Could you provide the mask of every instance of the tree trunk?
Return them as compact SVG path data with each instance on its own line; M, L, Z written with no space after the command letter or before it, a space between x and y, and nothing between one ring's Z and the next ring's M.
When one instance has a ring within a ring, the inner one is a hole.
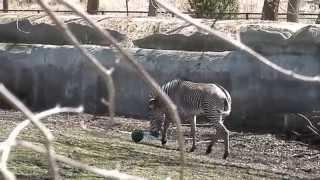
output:
M97 12L99 8L99 0L88 0L87 5L87 12L90 14L97 14Z
M320 24L320 13L319 11L318 16L316 20L315 24ZM320 3L318 6L319 10L320 8Z
M300 0L288 0L287 15L287 21L290 22L298 22L299 8L300 4Z
M129 5L128 4L129 0L126 0L126 10L127 18L129 15Z
M4 11L2 12L8 12L8 0L3 0L3 9Z
M264 20L268 20L277 21L278 19L278 12L280 0L264 0L264 4L263 8L262 15L261 19Z
M149 7L148 16L156 16L156 12L157 8L156 2L153 0L149 0Z

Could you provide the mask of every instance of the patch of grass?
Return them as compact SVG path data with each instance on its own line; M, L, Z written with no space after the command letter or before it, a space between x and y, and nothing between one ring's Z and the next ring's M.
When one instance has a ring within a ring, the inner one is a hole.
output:
M56 152L67 157L92 165L102 168L109 169L117 169L125 173L145 177L149 179L164 179L169 176L173 179L177 179L179 170L178 151L172 148L163 148L155 143L145 144L131 142L130 135L123 135L113 131L87 132L77 127L67 128L61 127L53 131L56 138L55 144ZM217 163L205 155L195 155L187 152L186 156L185 179L241 179L280 178L280 175L248 169L225 165ZM39 154L26 149L16 148L10 158L9 165L10 169L20 176L44 179L48 178L47 170L48 164L47 160L44 154ZM60 172L65 179L103 179L96 175L80 169L74 168L64 164L60 164ZM44 139L38 130L30 128L21 135L21 139L31 141L35 143L43 143ZM3 127L0 131L0 136L3 140L8 134L13 127L15 123L3 123Z

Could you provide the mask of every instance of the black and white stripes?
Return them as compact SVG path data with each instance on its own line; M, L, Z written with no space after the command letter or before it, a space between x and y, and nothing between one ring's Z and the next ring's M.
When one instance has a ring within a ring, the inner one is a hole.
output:
M163 91L169 96L176 105L181 119L185 119L191 122L191 135L193 139L193 144L190 151L194 151L196 147L195 144L196 116L203 115L207 117L208 121L213 124L213 126L217 131L216 135L212 137L212 140L207 149L207 153L211 153L211 148L216 141L221 138L225 140L225 148L224 159L229 155L229 132L223 124L223 116L229 115L231 111L231 97L228 91L220 85L203 83L197 83L175 79L166 83L162 87ZM172 121L165 115L167 111L163 104L157 96L153 96L149 101L149 107L153 115L150 125L150 130L152 134L159 135L160 129L162 136L162 144L165 144L167 140L167 129Z

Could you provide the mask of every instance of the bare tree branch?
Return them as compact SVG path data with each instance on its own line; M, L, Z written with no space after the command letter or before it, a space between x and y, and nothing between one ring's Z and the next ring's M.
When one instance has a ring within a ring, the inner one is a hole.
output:
M187 23L185 23L185 24L178 27L172 30L167 31L166 34L178 33L185 28L191 26L191 24Z
M14 175L7 168L7 162L11 151L11 147L15 144L16 139L20 132L29 125L31 121L28 118L20 123L13 129L9 135L9 136L5 141L1 143L0 147L0 151L2 151L1 158L0 169L1 171L7 179L15 179ZM56 107L46 111L41 112L35 115L36 118L41 119L48 116L55 114L66 112L72 112L79 113L83 111L83 107L74 108L70 108L66 107L61 108L58 106Z
M35 115L28 109L1 84L0 85L0 92L14 105L27 115L27 117L30 116L30 118L18 124L10 134L7 140L0 144L0 151L2 151L0 169L5 179L15 180L14 174L10 172L7 168L6 164L11 151L11 147L17 144L23 147L28 148L41 153L50 154L51 158L75 167L83 169L89 171L107 178L111 178L127 180L142 180L143 178L138 177L125 174L120 172L116 170L106 170L87 165L82 163L56 154L53 150L49 152L50 149L47 146L48 142L46 142L46 149L35 145L29 142L23 141L19 141L17 143L16 139L20 132L32 122L32 120L36 121L45 127L39 120L40 119L53 114L65 112L74 112L78 113L83 111L83 107L75 108L60 108L59 106L49 110L39 113ZM53 178L56 179L61 178L56 175L52 175Z
M69 158L65 157L61 155L53 154L54 158L59 161L72 166L75 167L86 170L99 175L103 177L109 178L113 178L123 180L143 180L143 178L138 177L129 175L122 173L121 173L117 170L108 170L102 169L92 166L87 165ZM47 153L47 150L44 148L40 146L38 146L26 141L16 141L16 144L23 147L28 148L40 153Z
M3 177L7 180L16 180L16 178L14 174L10 171L8 170L7 166L0 165L0 170L2 174Z
M0 150L2 150L1 161L1 163L6 162L8 159L12 145L14 145L14 142L21 131L29 125L31 121L28 118L17 125L9 135L9 136L4 142L6 146L0 146ZM71 112L79 113L83 111L83 107L73 108L66 107L60 108L58 105L57 107L44 111L34 115L36 118L41 119L51 115L58 114L58 113Z
M49 16L51 18L64 34L69 41L76 47L80 50L80 51L94 66L103 77L105 79L107 88L108 90L108 101L109 115L112 121L113 121L115 109L114 103L115 93L114 83L112 77L113 68L107 69L92 55L80 45L79 41L76 38L66 24L62 23L64 22L58 18L57 17L50 9L48 5L41 0L37 0L38 4L44 9Z
M296 113L298 116L302 118L308 123L307 128L312 131L315 135L320 136L320 134L318 133L320 133L319 129L315 127L309 119L304 115L300 113Z
M141 77L152 89L152 90L156 92L159 96L165 103L169 110L169 114L176 124L177 125L178 141L180 152L180 161L181 165L180 174L180 179L183 179L184 156L184 151L183 136L181 132L181 122L179 116L177 112L177 108L173 103L166 93L163 92L158 84L149 74L144 68L142 65L135 61L133 57L122 48L119 46L117 41L109 32L105 31L98 25L88 17L88 15L84 12L78 9L70 3L66 1L62 0L57 0L67 7L75 12L75 13L83 18L101 34L103 39L112 43L116 48L122 54L123 58L122 60L123 60L129 64L137 70L137 72ZM60 23L57 19L51 11L50 15L56 23ZM59 26L63 26L61 23ZM65 30L65 28L63 32L67 32ZM45 10L48 11L49 9ZM42 0L37 0L40 1Z
M188 23L192 24L198 28L213 35L219 39L224 41L234 46L238 49L244 52L251 57L252 57L257 60L271 68L283 74L296 79L309 82L320 82L320 77L319 75L315 76L308 76L296 73L292 71L279 66L269 60L246 45L237 40L234 40L225 35L225 34L218 31L214 30L209 27L198 22L189 16L180 12L175 8L169 5L163 1L157 0L155 0L160 6L174 14Z
M49 129L47 129L35 115L17 98L2 84L0 84L0 93L11 103L18 109L24 113L31 122L35 124L46 138L47 139L46 143L46 147L48 152L49 168L49 173L51 174L52 178L56 180L61 179L58 172L58 168L56 163L52 155L53 153L54 155L54 149L52 145L54 138L52 134ZM0 165L6 167L6 161L2 161Z

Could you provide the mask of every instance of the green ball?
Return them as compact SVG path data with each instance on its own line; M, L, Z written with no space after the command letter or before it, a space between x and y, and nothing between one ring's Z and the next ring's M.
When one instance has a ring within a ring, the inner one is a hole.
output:
M139 142L143 139L144 135L144 132L141 130L137 130L137 129L133 131L131 135L132 140L137 143L138 142Z

